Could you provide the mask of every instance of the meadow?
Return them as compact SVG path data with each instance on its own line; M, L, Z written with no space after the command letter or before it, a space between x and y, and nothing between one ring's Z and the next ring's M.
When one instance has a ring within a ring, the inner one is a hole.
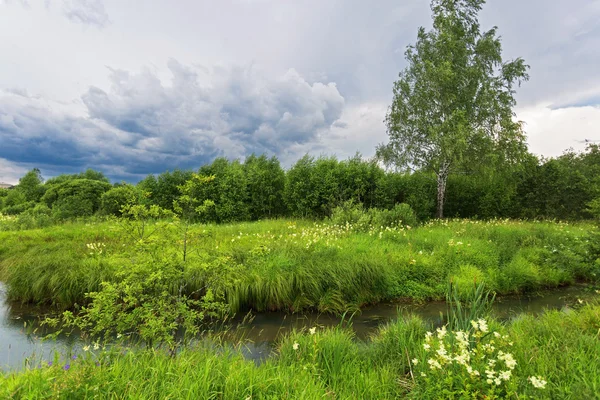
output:
M134 221L123 219L111 219L103 222L70 223L33 230L0 232L0 279L7 284L9 298L14 301L54 305L60 309L72 309L89 301L85 294L98 291L102 282L114 282L144 264L144 272L156 272L168 264L181 273L169 290L198 299L208 292L226 304L231 312L282 310L293 312L308 309L330 312L343 312L381 301L404 299L421 301L444 298L448 281L452 280L458 286L470 287L475 281L500 294L519 293L596 279L600 268L590 250L590 235L598 229L587 223L528 222L512 220L457 220L433 221L417 227L402 225L378 226L347 222L343 224L285 219L223 225L185 224L180 221Z

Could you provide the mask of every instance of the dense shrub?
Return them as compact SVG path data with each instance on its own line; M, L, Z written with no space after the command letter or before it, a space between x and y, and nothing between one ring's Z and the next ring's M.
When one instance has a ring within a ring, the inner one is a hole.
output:
M123 207L128 204L140 204L142 196L141 190L134 186L129 184L124 184L115 187L102 194L100 201L100 212L105 215L110 215L121 216Z
M71 179L59 184L54 185L47 190L41 200L52 210L53 216L59 219L67 219L92 215L100 209L101 196L111 188L110 184L104 181L87 179Z
M160 174L156 177L153 175L148 175L146 178L139 182L137 186L142 192L146 194L149 202L162 208L173 211L173 203L180 194L179 187L191 178L193 172L176 169L173 172L167 171Z
M344 225L349 224L360 230L366 231L375 227L385 227L414 226L418 223L415 213L409 205L404 203L396 204L391 210L373 208L366 210L362 204L349 200L334 209L330 218L331 222L338 225Z
M31 208L30 208L19 215L16 220L16 226L20 229L29 229L44 228L52 225L55 221L52 215L52 211L49 207L42 203L40 203Z
M17 188L25 196L25 200L31 202L38 202L43 195L45 191L45 187L42 185L43 181L40 170L36 168L30 171L23 176L19 181Z
M250 155L243 163L218 157L210 164L200 167L198 173L206 177L215 176L214 180L194 194L196 203L213 202L215 206L201 218L207 222L227 222L287 216L318 219L332 216L333 210L350 200L367 208L392 209L396 204L405 203L411 207L419 221L426 221L434 217L436 206L436 175L417 171L412 173L383 171L375 161L366 161L358 154L348 159L340 161L334 157L313 157L306 154L285 173L276 157ZM507 218L578 220L590 218L592 214L587 204L600 197L600 150L598 145L590 145L584 153L567 152L558 158L546 159L530 155L518 165L495 169L487 168L459 171L449 177L445 202L445 214L450 217L487 219ZM34 169L26 174L14 189L0 191L0 209L5 214L17 215L31 208L41 201L55 210L57 218L90 215L99 209L98 198L88 196L75 202L58 199L57 192L75 184L71 182L84 180L94 185L108 184L108 179L100 172L89 170L79 174L56 176L43 183L39 170ZM180 187L192 178L192 170L176 170L157 175L149 175L135 186L141 194L139 201L173 211L174 203L181 195ZM116 215L128 191L133 188L116 189L106 196L102 212Z
M224 222L241 221L250 219L250 208L247 183L245 175L244 166L238 161L229 162L226 158L217 158L212 164L203 166L199 170L200 175L207 176L213 176L216 178L208 183L201 186L195 194L197 201L202 202L208 200L212 201L214 205L204 219L213 222Z
M406 226L415 226L417 223L417 218L413 210L410 205L403 203L395 205L392 209L388 210L370 209L368 213L370 217L372 225L383 227Z
M11 189L6 192L6 196L3 197L3 211L5 214L14 215L24 211L28 208L30 208L31 204L27 202L26 196L21 190L17 189Z
M271 218L277 216L285 215L286 209L283 198L283 194L285 183L285 173L281 167L278 159L275 157L267 158L264 154L258 157L253 154L246 159L243 166L247 184L246 189L248 193L248 203L250 218L254 220L265 218Z

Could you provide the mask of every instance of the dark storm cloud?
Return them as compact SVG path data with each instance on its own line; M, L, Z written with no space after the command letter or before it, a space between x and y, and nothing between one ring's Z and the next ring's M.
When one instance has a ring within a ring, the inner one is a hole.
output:
M172 59L167 63L173 78L167 86L148 69L135 74L120 70L110 70L110 89L89 88L82 98L85 109L77 113L70 111L73 105L55 105L18 91L6 92L0 99L0 157L12 162L51 166L56 170L90 167L100 169L115 177L138 176L176 168L195 168L219 156L234 158L243 157L251 152L275 154L290 146L317 143L320 134L327 132L340 117L344 107L344 100L334 84L308 83L294 69L277 78L270 78L251 68L216 69L212 72L183 65Z
M156 0L143 3L143 14L137 2L113 0L0 0L0 30L0 138L0 179L37 165L50 173L73 172L89 166L103 170L114 177L134 179L140 175L176 167L193 168L218 156L241 157L251 152L277 154L288 166L306 152L347 156L357 150L372 156L376 144L386 140L383 118L392 98L392 84L405 64L404 50L415 41L418 26L431 26L429 0L383 0L375 2L348 0L285 2L274 0L177 1ZM556 155L576 138L587 138L598 129L599 108L583 107L600 103L600 52L600 1L488 0L481 14L481 28L486 30L497 24L506 59L521 57L531 66L531 80L517 90L518 116L527 121L526 130L538 154ZM186 62L169 61L167 78L160 67L171 55ZM189 64L195 61L226 66L209 68ZM270 72L247 67L232 67L254 62ZM59 104L51 99L67 101L78 99L72 104ZM117 67L105 74L104 63Z

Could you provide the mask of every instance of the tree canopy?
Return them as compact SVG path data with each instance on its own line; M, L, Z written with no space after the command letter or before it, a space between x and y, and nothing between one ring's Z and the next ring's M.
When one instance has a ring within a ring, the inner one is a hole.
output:
M409 65L399 74L393 89L394 98L385 120L389 137L388 144L378 146L376 155L388 165L403 169L431 170L437 175L437 217L442 218L447 178L450 173L458 169L472 169L476 164L513 162L526 152L525 137L520 124L514 120L515 86L528 79L527 66L521 57L505 63L502 59L502 45L496 27L482 33L478 19L478 14L485 0L433 0L431 4L433 28L427 32L422 26L418 31L416 44L408 47L405 55Z

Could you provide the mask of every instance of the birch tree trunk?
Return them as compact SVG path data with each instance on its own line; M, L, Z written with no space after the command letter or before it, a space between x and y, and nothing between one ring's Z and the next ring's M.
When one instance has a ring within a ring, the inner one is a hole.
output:
M443 162L440 167L440 169L437 174L437 218L440 219L444 218L444 207L446 187L450 164L447 162Z

